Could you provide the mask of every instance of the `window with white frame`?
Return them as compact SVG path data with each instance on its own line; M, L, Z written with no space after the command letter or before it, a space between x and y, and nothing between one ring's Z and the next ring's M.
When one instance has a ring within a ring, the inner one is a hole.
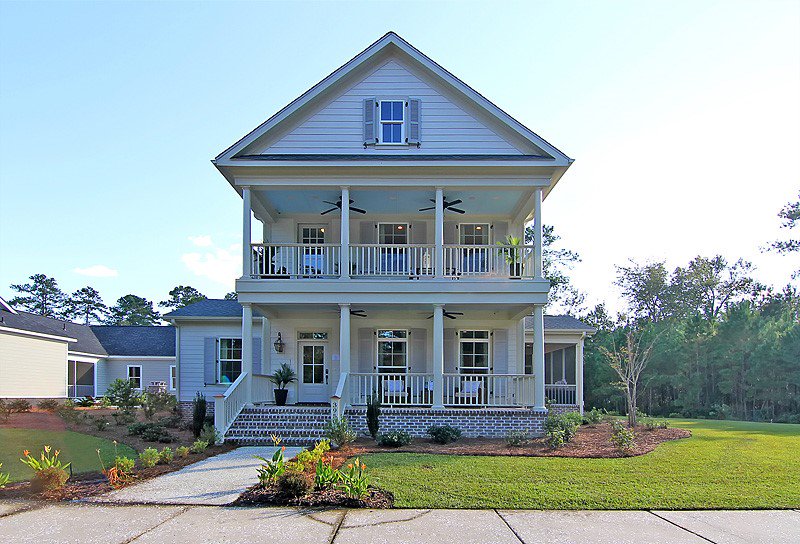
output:
M175 391L177 388L177 365L170 365L169 370L170 368L170 379L169 386L170 390Z
M133 385L135 389L142 389L142 366L138 365L127 365L127 375L129 382Z
M473 224L463 223L459 225L460 235L460 243L463 245L490 245L490 224Z
M463 374L489 374L491 365L490 356L490 335L489 331L483 330L465 330L459 332L459 356L460 372Z
M404 100L381 100L379 103L379 129L378 133L379 143L386 144L401 144L405 142L405 137L404 116L405 108Z
M227 384L234 382L240 376L242 367L242 340L239 338L220 338L218 341L218 369L219 373L218 378L218 383Z
M407 223L378 223L378 242L382 245L404 245L408 244L408 233L409 227Z
M378 371L382 373L405 373L407 368L408 360L408 330L379 329L377 332L377 361Z

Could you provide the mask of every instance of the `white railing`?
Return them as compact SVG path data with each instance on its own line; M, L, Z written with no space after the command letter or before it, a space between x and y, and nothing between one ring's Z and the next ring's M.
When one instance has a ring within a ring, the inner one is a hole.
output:
M394 245L378 244L350 244L351 276L382 276L421 277L434 275L435 245L412 245L398 244Z
M545 396L552 404L561 405L576 405L576 385L552 384L545 384Z
M252 403L274 403L274 391L275 385L270 379L270 375L258 374L253 374L251 388L252 386Z
M251 276L263 278L304 278L339 277L339 260L342 247L338 244L311 244L283 243L281 244L252 244L253 254Z
M424 406L433 404L433 374L415 373L350 373L349 378L349 390L348 403L352 405L365 405L371 396L378 395L382 405L419 405Z
M335 393L331 397L331 415L332 419L337 419L341 418L344 408L345 401L342 400L345 394L348 376L348 372L341 372Z
M444 276L449 277L476 276L493 276L511 278L530 278L535 276L534 259L534 245L509 246L503 245L444 245Z
M498 407L525 406L534 406L534 376L529 374L444 374L444 405L449 406L494 406Z
M214 421L215 427L219 433L223 437L245 405L247 394L246 388L249 382L247 373L242 373L228 388L223 394L214 396L215 404Z

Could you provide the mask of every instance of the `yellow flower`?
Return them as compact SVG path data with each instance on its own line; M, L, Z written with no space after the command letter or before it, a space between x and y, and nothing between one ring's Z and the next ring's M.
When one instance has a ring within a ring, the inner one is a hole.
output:
M49 453L51 449L51 446L47 445L44 446L44 451L47 453Z

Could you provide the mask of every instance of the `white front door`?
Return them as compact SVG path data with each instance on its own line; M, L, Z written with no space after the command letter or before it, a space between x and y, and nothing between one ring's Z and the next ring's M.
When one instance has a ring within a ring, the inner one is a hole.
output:
M330 401L330 395L328 383L328 367L326 349L326 344L317 342L308 342L300 341L298 359L300 363L300 381L299 402L324 402Z

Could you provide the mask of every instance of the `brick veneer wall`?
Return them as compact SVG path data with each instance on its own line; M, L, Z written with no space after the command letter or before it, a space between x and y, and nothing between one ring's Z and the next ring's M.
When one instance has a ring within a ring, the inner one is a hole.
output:
M193 418L193 401L180 401L178 404L178 408L181 414L183 419L188 422L191 422ZM215 410L215 404L213 400L208 401L206 411L207 417L209 416L213 417Z
M395 408L381 407L380 428L381 432L396 430L405 430L415 437L426 437L429 426L436 425L450 425L460 429L465 437L504 438L510 430L525 431L532 436L543 436L543 425L547 415L547 411L535 411L528 409L479 408L469 409L450 409L436 410L429 408ZM345 412L351 426L360 434L368 433L366 422L366 408L351 408Z
M580 410L577 405L551 405L549 409L553 412L560 414L572 412L579 412Z

